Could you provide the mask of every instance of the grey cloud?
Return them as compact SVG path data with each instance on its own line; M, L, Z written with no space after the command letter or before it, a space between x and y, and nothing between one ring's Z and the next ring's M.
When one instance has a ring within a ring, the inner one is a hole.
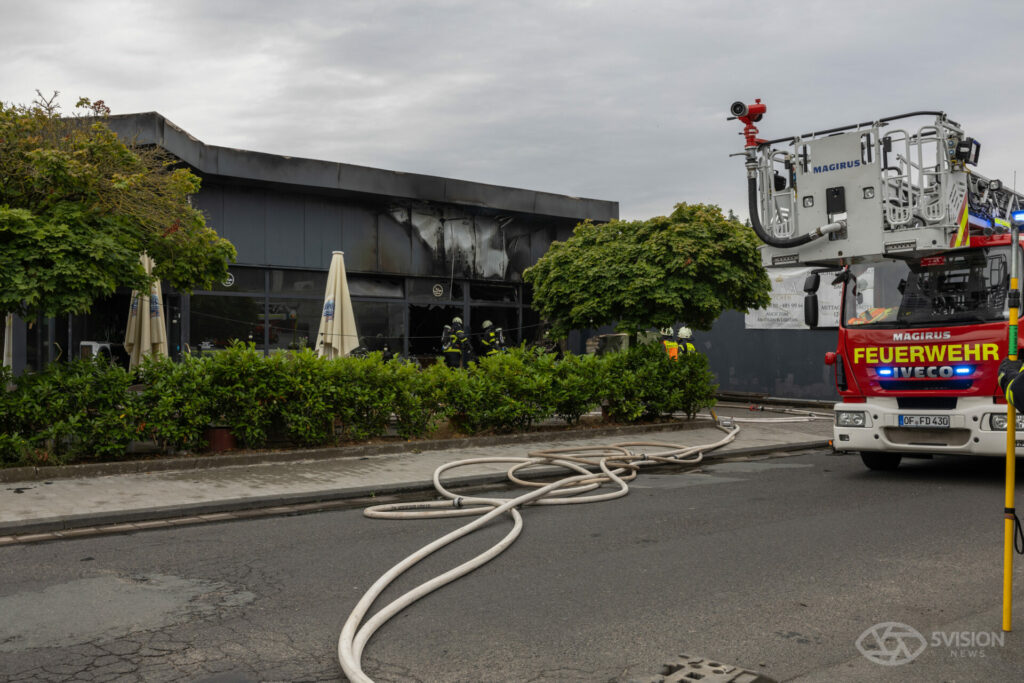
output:
M1024 5L987 1L971 3L971 16L984 26L965 36L963 2L753 2L698 0L683 2L330 1L291 3L267 0L212 2L21 3L7 12L0 55L8 66L0 76L0 99L26 102L36 87L103 98L119 112L155 109L208 143L617 200L625 218L666 214L677 201L709 201L745 214L743 164L727 155L742 150L738 124L724 121L730 101L760 97L770 105L761 132L774 138L924 108L944 109L984 143L982 173L1007 176L1024 142L1014 118L1023 97L1015 92L1018 64L1015 31L1024 18Z

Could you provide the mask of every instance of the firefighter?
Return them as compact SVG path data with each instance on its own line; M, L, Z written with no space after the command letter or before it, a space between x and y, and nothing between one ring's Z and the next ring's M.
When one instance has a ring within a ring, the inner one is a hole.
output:
M454 368L463 367L469 360L467 349L469 342L464 330L461 317L455 317L450 325L445 325L442 335L442 351L447 365Z
M660 332L662 338L661 342L666 353L671 360L677 360L679 353L679 344L676 339L674 330L670 327L666 328L663 328Z
M556 360L562 360L564 356L563 351L559 343L552 338L550 330L545 326L540 338L533 342L532 347L536 352L543 354L554 354Z
M692 341L692 332L690 328L685 326L682 326L678 328L676 339L678 346L678 354L687 354L696 353L696 349Z
M481 356L491 356L505 350L505 342L502 328L496 328L490 320L485 320L482 325L482 334L480 342L482 351Z
M1017 360L1004 359L999 366L998 375L998 380L1008 402L1010 402L1018 412L1024 412L1024 383L1019 383L1023 361L1019 354Z

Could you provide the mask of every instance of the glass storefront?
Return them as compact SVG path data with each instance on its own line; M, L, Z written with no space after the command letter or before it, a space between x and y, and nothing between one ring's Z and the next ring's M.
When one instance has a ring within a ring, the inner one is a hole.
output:
M405 314L405 304L362 301L353 301L353 310L361 345L371 351L380 351L387 350L401 353L403 349L405 330L404 320Z
M523 309L523 286L422 278L377 277L355 273L347 276L361 346L373 351L386 349L407 355L427 357L440 354L443 327L455 317L461 317L476 347L485 319L503 329L507 343L513 345L532 338L533 330L523 330L523 321L537 319L533 313ZM238 267L231 268L231 276L215 290L195 293L189 297L187 334L189 347L193 353L223 348L233 339L252 342L260 350L315 348L327 279L327 271L312 271Z
M527 306L529 291L523 285L428 278L375 276L355 272L347 278L361 346L371 351L389 350L410 357L430 358L441 353L443 327L459 316L477 351L485 320L503 329L507 345L532 342L538 335L539 319ZM174 359L185 353L199 355L226 348L233 340L251 342L265 354L280 349L316 348L328 272L234 266L228 278L211 290L184 294L166 289L163 294L169 353ZM25 326L25 365L30 369L81 355L82 347L121 349L131 295L126 289L95 305L91 313L52 320L42 319Z
M188 343L193 353L216 349L224 348L233 340L251 341L260 349L266 348L264 337L265 298L252 296L220 296L204 294L190 296L190 331Z

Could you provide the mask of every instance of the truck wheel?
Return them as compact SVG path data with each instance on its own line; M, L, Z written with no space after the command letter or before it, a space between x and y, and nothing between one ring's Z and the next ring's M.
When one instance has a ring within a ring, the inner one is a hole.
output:
M861 458L865 466L869 469L879 471L892 471L897 469L901 461L902 456L898 454L879 452L861 452Z

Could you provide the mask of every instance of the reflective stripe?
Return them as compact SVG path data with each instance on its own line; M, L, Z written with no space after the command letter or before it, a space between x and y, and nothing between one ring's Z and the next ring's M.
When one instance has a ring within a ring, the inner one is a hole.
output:
M959 213L958 220L959 227L953 247L961 247L970 246L970 234L967 228L968 222L968 199L966 193Z

